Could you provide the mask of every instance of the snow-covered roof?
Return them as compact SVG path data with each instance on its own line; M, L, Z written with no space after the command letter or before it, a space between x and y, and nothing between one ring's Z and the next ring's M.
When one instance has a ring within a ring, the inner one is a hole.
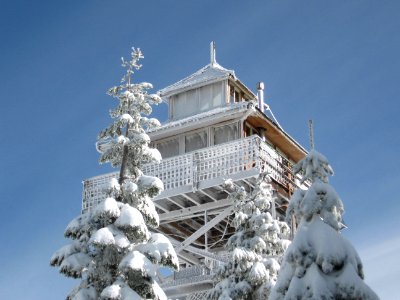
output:
M230 77L234 78L236 81L236 77L234 71L226 69L220 65L216 62L212 62L189 76L163 89L158 92L161 97L170 96L184 91L190 89L214 82L222 81Z
M157 128L148 130L147 132L153 140L156 135L157 137L164 132L168 132L175 128L179 128L180 130L184 127L188 127L191 125L198 127L204 122L211 120L213 120L217 122L221 122L221 115L225 118L230 118L237 113L242 113L246 111L251 107L255 108L254 102L238 102L226 106L220 107L201 113L178 120L169 122L166 123Z

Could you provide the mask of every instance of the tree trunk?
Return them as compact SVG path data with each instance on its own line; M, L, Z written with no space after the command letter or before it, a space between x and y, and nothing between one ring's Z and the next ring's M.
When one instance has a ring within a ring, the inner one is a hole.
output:
M118 181L120 185L121 185L126 178L127 178L126 174L126 170L128 155L128 147L129 146L125 145L123 151L123 153L121 165L119 177Z
M126 173L127 164L128 160L128 145L124 145L122 158L120 172L118 181L120 185L121 185L126 178L127 178ZM129 128L129 124L128 122L126 129L125 135L126 137L128 136Z

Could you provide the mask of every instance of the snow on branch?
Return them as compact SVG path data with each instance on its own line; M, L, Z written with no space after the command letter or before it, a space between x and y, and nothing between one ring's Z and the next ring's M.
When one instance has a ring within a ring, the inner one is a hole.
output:
M109 89L107 93L118 101L117 106L110 110L111 124L100 132L96 145L100 155L100 163L110 163L113 167L120 166L120 178L112 179L103 189L107 196L105 200L70 222L65 231L65 237L73 239L72 243L60 249L51 257L50 265L59 266L60 272L70 277L81 278L80 284L70 292L66 299L75 300L88 300L109 299L128 300L143 299L168 300L156 280L156 270L161 265L178 269L179 264L175 251L167 238L160 234L151 234L148 227L155 228L159 227L159 217L152 199L163 190L163 183L158 178L144 175L141 169L144 164L162 160L159 151L150 147L150 139L145 131L160 126L158 119L146 117L152 112L152 105L161 103L161 97L147 92L154 87L148 82L132 83L133 72L141 68L139 61L143 56L140 50L133 47L130 60L122 59L122 65L126 70L120 84Z
M286 251L277 282L271 293L270 300L297 299L318 299L377 300L378 296L363 282L362 264L357 253L350 243L339 233L342 228L343 203L334 189L328 182L328 176L333 174L333 170L325 157L313 149L304 159L295 166L295 172L304 171L304 176L303 180L310 179L312 184L308 190L297 189L292 196L287 211L287 220L292 221L293 217L298 223L298 229L291 244Z
M298 172L303 169L304 175L303 180L310 179L312 183L311 187L307 190L297 189L292 196L287 212L287 221L289 222L293 215L299 221L303 219L310 220L314 215L318 215L328 224L337 230L342 229L344 226L342 222L342 215L344 211L343 203L334 189L328 183L328 176L333 174L333 170L328 161L323 155L314 150L312 150L305 158L295 165L295 171Z
M273 219L270 212L275 195L270 180L267 174L261 174L257 180L256 187L249 193L242 187L235 185L232 180L226 180L224 186L230 193L229 197L234 201L234 217L231 224L235 227L236 231L229 239L226 247L229 252L231 259L217 269L215 278L218 283L207 295L207 299L267 299L270 291L276 280L279 267L278 260L288 246L289 228L284 222Z
M293 167L293 172L296 174L303 170L303 177L301 183L309 179L313 181L318 179L326 183L328 182L328 177L334 174L333 170L325 156L313 149L309 152L305 158L295 165Z

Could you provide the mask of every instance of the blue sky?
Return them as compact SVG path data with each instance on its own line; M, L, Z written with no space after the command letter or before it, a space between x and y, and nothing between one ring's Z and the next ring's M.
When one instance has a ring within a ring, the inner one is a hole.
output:
M106 166L99 166L94 144L97 133L109 123L108 111L116 102L104 93L110 87L118 83L124 71L120 66L120 57L129 55L131 46L140 47L144 53L143 67L134 80L152 82L156 91L192 73L209 62L209 42L215 40L217 47L217 61L226 68L234 69L238 77L252 89L259 80L266 83L266 100L284 129L304 146L308 145L307 119L314 119L316 148L328 157L336 173L331 183L341 196L346 208L345 220L349 228L344 232L359 252L365 264L366 282L384 299L393 299L400 273L399 202L398 190L400 181L398 154L400 150L399 127L400 1L216 1L185 1L181 0L149 1L118 0L112 1L14 1L0 1L0 57L1 115L0 122L2 167L0 197L2 220L0 235L0 299L64 299L70 288L79 282L59 275L57 269L49 267L49 260L53 252L68 242L63 237L64 226L80 212L82 179L111 170ZM166 120L166 105L154 110L154 115L162 121Z

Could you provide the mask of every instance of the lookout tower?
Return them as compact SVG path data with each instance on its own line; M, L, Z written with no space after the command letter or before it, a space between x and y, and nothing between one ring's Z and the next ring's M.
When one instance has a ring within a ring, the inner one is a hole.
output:
M299 182L292 172L292 165L304 157L307 152L282 129L272 115L263 111L266 106L263 97L264 83L257 84L257 95L238 79L233 70L225 69L216 62L215 45L211 42L210 51L210 63L191 75L159 91L159 95L168 103L168 122L158 128L148 132L154 146L161 152L163 159L160 164L147 164L143 170L144 174L155 176L163 181L165 190L155 198L154 202L160 217L160 225L158 230L168 236L173 244L180 260L181 269L160 283L170 299L203 299L205 293L213 286L212 275L213 269L221 262L226 260L223 247L235 229L229 225L233 208L227 192L221 187L225 180L230 178L238 185L242 186L248 191L254 188L255 180L261 172L269 172L278 195L275 205L274 217L280 218L284 215L290 195ZM117 173L111 173L84 180L82 211L88 211L105 198L102 187L111 177L117 177Z

